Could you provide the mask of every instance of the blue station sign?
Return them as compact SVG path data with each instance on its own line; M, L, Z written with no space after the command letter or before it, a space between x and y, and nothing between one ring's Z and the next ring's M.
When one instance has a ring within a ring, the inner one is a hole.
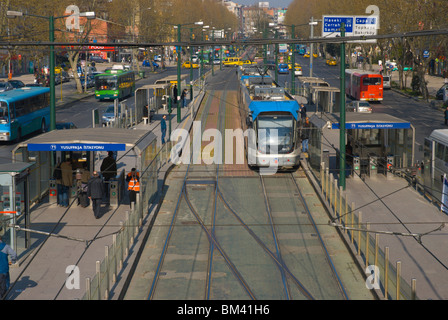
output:
M68 144L63 143L45 144L36 144L32 143L28 144L28 151L126 151L126 144L113 144L115 143L101 144L102 143L95 144L67 143Z
M385 122L387 123L346 123L345 125L346 129L407 129L411 128L410 123L389 123ZM339 123L332 123L332 129L339 129L340 127Z

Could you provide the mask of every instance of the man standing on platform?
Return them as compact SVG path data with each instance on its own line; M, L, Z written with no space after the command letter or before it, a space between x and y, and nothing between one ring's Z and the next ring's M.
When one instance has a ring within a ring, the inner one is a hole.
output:
M88 198L92 201L92 205L95 218L98 219L100 218L100 208L102 200L104 193L104 184L97 171L93 171L93 176L88 182L88 187L87 192Z

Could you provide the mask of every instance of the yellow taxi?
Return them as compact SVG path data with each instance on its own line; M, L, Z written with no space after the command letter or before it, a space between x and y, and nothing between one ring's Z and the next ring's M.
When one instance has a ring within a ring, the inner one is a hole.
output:
M254 62L250 60L245 60L241 63L247 65L256 65L257 63L258 62Z
M337 64L337 62L335 58L330 58L326 60L326 64L330 66L336 66Z
M241 66L243 64L241 58L233 57L227 57L222 63L225 67L232 66L230 67Z
M288 63L288 69L291 70L292 68L292 63ZM295 64L295 68L300 67L300 64L296 62Z
M307 51L304 55L305 58L309 58L310 57L310 53L308 52Z
M199 68L199 64L193 63L192 63L189 61L185 61L182 65L183 68Z
M318 54L314 53L313 52L313 57L316 58L318 57Z
M298 67L296 64L294 72L295 76L302 76L302 68L299 64Z

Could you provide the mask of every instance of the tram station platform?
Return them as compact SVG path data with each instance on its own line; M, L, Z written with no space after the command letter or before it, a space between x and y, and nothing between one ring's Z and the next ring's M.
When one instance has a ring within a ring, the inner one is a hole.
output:
M446 249L448 245L447 228L448 216L442 213L438 207L433 204L419 192L405 178L394 175L376 175L359 179L351 177L346 179L346 185L345 196L349 204L354 204L352 211L361 219L363 229L367 223L371 232L371 237L375 239L375 234L379 235L379 249L384 252L387 246L389 250L389 263L395 267L398 261L401 265L401 277L408 284L401 284L409 287L414 279L416 287L416 298L422 300L448 300L448 259L446 253ZM302 159L301 164L309 173L308 162ZM388 291L389 298L395 300L397 293ZM314 180L314 187L320 193L320 187ZM356 248L352 244L352 249L356 256ZM373 265L374 261L370 261L368 265ZM357 224L354 228L360 228ZM325 197L321 193L321 198ZM362 259L358 256L361 263Z
M34 240L32 248L19 257L19 262L10 268L11 287L5 300L77 300L82 299L86 291L86 278L92 279L96 272L96 261L102 261L105 257L105 247L113 244L113 235L120 231L120 223L125 220L126 214L130 209L126 191L126 197L118 207L110 207L103 201L100 219L95 219L91 205L85 208L78 206L76 199L71 199L69 208L60 207L55 203L50 203L48 196L31 208L31 214L30 229L59 235L59 237L33 233ZM192 106L197 113L198 104L189 103L186 108L181 108L181 122L177 123L175 109L171 115L172 119L172 129L181 128L188 130L192 123ZM161 135L160 122L166 111L161 108L152 118L150 122L141 122L134 129L152 131L157 137L157 143L160 148ZM118 171L124 170L128 173L135 164L135 160L130 157L124 157L117 160ZM74 286L76 281L66 285L66 280L72 270L73 266L78 266L79 274L72 274L80 279L78 288ZM171 164L167 164L158 171L158 181L159 187L163 182L165 174ZM119 277L124 278L131 262L127 260ZM117 299L113 292L120 292L117 284L109 299ZM157 206L153 204L147 218L148 220ZM107 156L104 151L100 158ZM155 204L160 199L154 199ZM97 165L102 164L100 159Z

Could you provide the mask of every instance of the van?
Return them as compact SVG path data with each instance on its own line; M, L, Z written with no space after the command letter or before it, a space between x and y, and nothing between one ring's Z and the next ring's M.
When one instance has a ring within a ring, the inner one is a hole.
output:
M241 58L233 57L228 57L223 61L223 65L226 66L238 66L242 65L242 61Z
M391 89L391 85L390 80L391 82L391 77L389 76L383 76L383 89Z

